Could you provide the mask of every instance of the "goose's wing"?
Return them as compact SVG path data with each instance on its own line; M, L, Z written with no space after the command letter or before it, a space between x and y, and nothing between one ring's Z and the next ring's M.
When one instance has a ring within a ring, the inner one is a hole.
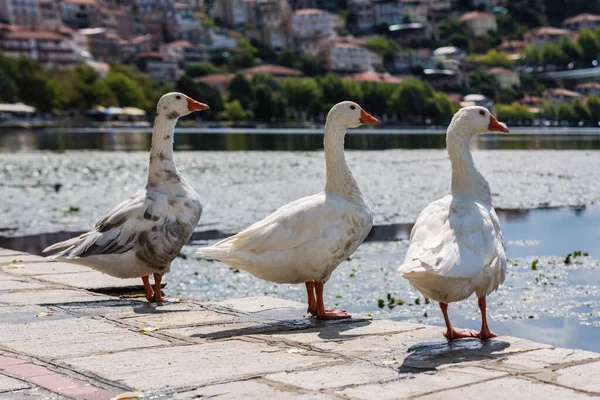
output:
M499 256L504 254L504 245L497 216L493 209L472 201L452 201L452 197L442 199L430 204L420 215L411 233L411 241L404 265L399 268L400 273L418 271L431 273L447 277L470 278L478 275L482 268L493 266L493 261Z
M49 252L55 250L62 250L54 257L75 258L124 253L133 249L140 260L151 266L162 267L169 263L179 252L190 236L200 217L201 207L198 202L197 207L185 207L181 204L170 205L168 196L162 193L140 190L128 199L118 205L95 225L94 229L76 238L50 246L43 252Z
M207 256L217 258L225 258L233 252L247 251L252 252L264 252L286 250L296 248L315 238L315 235L326 235L327 229L335 229L341 221L335 209L326 206L326 199L324 195L319 194L300 199L282 207L264 219L252 225L243 231L233 236L223 240L210 247L198 249L198 252Z

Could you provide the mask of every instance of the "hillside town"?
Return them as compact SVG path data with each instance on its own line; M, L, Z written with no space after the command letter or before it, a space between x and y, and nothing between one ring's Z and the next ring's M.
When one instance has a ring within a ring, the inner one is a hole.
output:
M477 104L495 108L500 117L511 122L529 124L543 120L565 124L596 125L600 118L600 69L597 62L600 51L600 3L574 0L564 12L547 5L567 1L465 0L0 0L0 88L0 115L7 116L15 109L26 115L36 112L72 115L79 113L98 118L144 118L164 88L182 90L211 104L207 118L213 120L277 122L297 120L323 120L326 108L343 98L356 98L387 121L415 124L443 123L460 105Z

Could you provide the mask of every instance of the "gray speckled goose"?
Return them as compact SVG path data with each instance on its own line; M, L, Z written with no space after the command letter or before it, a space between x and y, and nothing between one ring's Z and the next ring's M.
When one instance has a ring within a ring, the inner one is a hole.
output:
M94 229L75 238L55 244L45 249L44 252L60 251L50 259L80 264L119 278L142 277L147 300L162 303L164 299L161 295L160 287L162 276L170 270L170 264L190 238L201 216L202 206L198 195L180 174L173 160L173 143L174 129L178 119L195 111L208 109L209 107L188 97L181 93L167 93L159 100L152 138L147 185L114 208L95 225ZM149 283L149 274L154 274L155 289Z

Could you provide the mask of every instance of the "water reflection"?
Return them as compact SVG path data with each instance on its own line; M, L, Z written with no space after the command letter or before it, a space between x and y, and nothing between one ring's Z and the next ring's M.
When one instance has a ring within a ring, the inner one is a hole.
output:
M0 132L0 151L23 152L38 150L62 151L71 150L146 151L150 148L150 131L146 129L127 130L77 129L51 130L40 129L36 130L17 130ZM175 149L180 150L220 150L231 151L254 150L305 151L322 149L321 129L291 129L250 131L236 130L233 134L226 131L214 129L195 130L191 129L181 129L175 137ZM565 133L561 131L557 133L527 133L503 135L491 134L478 136L474 142L473 147L481 149L600 149L600 135L589 133ZM409 149L441 149L445 147L445 135L443 130L424 130L388 129L384 130L368 129L352 130L346 138L346 148L357 150L376 150L402 148Z

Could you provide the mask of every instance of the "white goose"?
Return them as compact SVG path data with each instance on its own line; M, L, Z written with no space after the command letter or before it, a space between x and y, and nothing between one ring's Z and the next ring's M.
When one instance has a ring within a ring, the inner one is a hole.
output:
M210 108L180 93L167 93L159 100L152 137L147 185L110 211L108 215L99 221L92 230L80 236L48 247L43 252L61 250L50 258L54 259L84 265L113 276L121 278L142 277L147 300L160 303L164 300L160 288L162 276L170 270L170 264L191 236L201 216L202 206L198 195L180 174L173 160L173 144L174 128L179 118L196 111ZM149 283L149 274L154 274L155 290Z
M356 181L348 168L344 154L344 138L347 128L355 128L363 124L379 124L378 120L367 113L356 103L345 101L334 106L328 114L324 134L324 148L327 174L325 188L321 193L302 198L282 207L261 221L254 224L245 230L210 247L201 248L197 251L206 257L216 259L268 281L293 284L305 283L308 297L308 312L322 319L337 319L351 317L343 310L325 309L323 299L323 287L336 267L356 250L372 228L372 217Z
M498 218L493 207L489 184L474 164L469 145L473 136L487 131L508 132L508 128L502 124L485 108L474 106L461 109L454 116L448 128L446 142L452 167L451 194L430 204L421 212L411 232L410 243L404 263L399 269L401 275L426 297L439 302L448 329L444 335L449 339L472 337L487 339L497 336L488 327L486 316L486 296L494 291L504 282L506 269L505 249ZM448 303L467 299L474 291L477 296L482 318L482 327L480 332L456 329L451 325L447 312Z

